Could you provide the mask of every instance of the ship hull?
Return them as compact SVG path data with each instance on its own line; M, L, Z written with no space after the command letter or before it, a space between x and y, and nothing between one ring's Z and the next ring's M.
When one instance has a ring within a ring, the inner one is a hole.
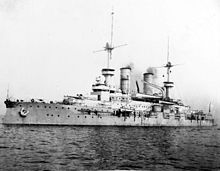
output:
M108 111L100 110L102 111L96 113L85 111L83 107L79 106L67 105L57 104L25 103L23 104L17 104L17 105L7 109L2 121L4 125L5 124L10 124L33 125L71 125L75 126L79 125L86 126L145 126L143 127L152 126L213 126L214 124L212 120L192 120L186 119L183 114L181 117L177 118L173 115L168 118L164 119L164 115L162 112L158 112L153 116L147 117L143 115L121 116L115 116L112 112ZM21 115L21 112L24 108L28 113L24 116Z

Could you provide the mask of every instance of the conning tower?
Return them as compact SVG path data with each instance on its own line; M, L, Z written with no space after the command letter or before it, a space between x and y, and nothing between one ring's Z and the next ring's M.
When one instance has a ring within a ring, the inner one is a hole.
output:
M131 72L131 68L129 67L122 67L124 68L120 68L120 88L122 92L122 94L129 94L130 92L130 82Z

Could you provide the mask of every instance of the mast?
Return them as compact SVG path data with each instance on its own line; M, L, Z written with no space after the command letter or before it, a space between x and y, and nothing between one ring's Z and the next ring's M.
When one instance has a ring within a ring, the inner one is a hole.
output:
M113 9L111 13L112 18L111 25L111 42L110 46L113 47L113 43L112 45L113 41L113 26L114 14Z
M128 44L117 45L119 46L113 46L113 28L114 24L113 26L114 16L114 12L112 9L111 16L111 31L110 44L108 41L106 44L104 48L105 49L95 51L93 52L97 52L106 51L107 53L107 67L102 69L102 74L105 78L105 85L111 87L111 78L114 74L114 72L115 70L110 67L110 61L112 58L112 51L116 48L127 45Z
M170 74L170 68L172 67L168 66L169 62L169 37L168 35L168 39L167 52L167 82L169 82Z
M112 8L111 17L111 32L110 36L111 34L110 40L110 44L108 41L106 44L104 48L105 49L94 51L94 53L103 51L107 51L107 68L105 69L110 69L110 61L112 58L112 51L116 48L123 47L121 46L125 46L128 44L120 44L122 45L113 46L113 37L114 33L113 35L114 31L113 33L114 29L114 14L115 14Z
M113 44L113 17L114 13L112 9L111 16L111 33L110 44L107 42L105 47L104 48L105 51L107 51L107 68L103 68L102 70L102 74L105 78L105 85L109 87L113 86L110 84L112 84L111 81L111 77L115 76L114 75L114 71L116 70L110 68L110 61L112 58L112 51L114 48L112 44Z
M111 16L111 31L110 46L108 42L106 44L105 48L108 54L107 57L108 57L107 60L107 68L111 67L108 65L110 65L110 61L112 58L112 50L114 49L113 44L113 27L114 13L112 9Z
M169 60L169 37L168 35L168 39L167 52L167 64L163 67L167 68L167 81L164 82L165 92L166 92L165 97L166 100L170 100L170 97L169 92L170 88L172 88L174 83L170 81L170 74L171 70L170 70L174 65L173 66Z
M9 92L9 83L7 89L7 94L6 99L9 100L10 99Z

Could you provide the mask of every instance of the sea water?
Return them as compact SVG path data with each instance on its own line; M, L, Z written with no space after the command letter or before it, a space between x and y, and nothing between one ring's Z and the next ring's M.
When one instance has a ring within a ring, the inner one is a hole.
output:
M87 127L79 126L78 127L72 126L7 126L0 124L0 169L3 170L89 170L128 170L209 170L220 170L220 129L213 127L123 127L109 127L91 126Z

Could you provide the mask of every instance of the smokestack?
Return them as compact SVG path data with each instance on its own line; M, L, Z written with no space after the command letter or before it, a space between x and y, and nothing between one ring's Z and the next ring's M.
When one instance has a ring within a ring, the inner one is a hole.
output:
M122 94L129 94L130 92L130 80L131 68L129 67L122 67L124 68L120 68L120 73L121 71L120 78L120 88L122 92Z
M144 73L143 76L143 80L149 83L153 83L153 76L154 74L150 72L146 72L148 73ZM153 95L153 91L151 85L150 87L147 83L143 83L144 85L143 86L143 90L144 94Z

